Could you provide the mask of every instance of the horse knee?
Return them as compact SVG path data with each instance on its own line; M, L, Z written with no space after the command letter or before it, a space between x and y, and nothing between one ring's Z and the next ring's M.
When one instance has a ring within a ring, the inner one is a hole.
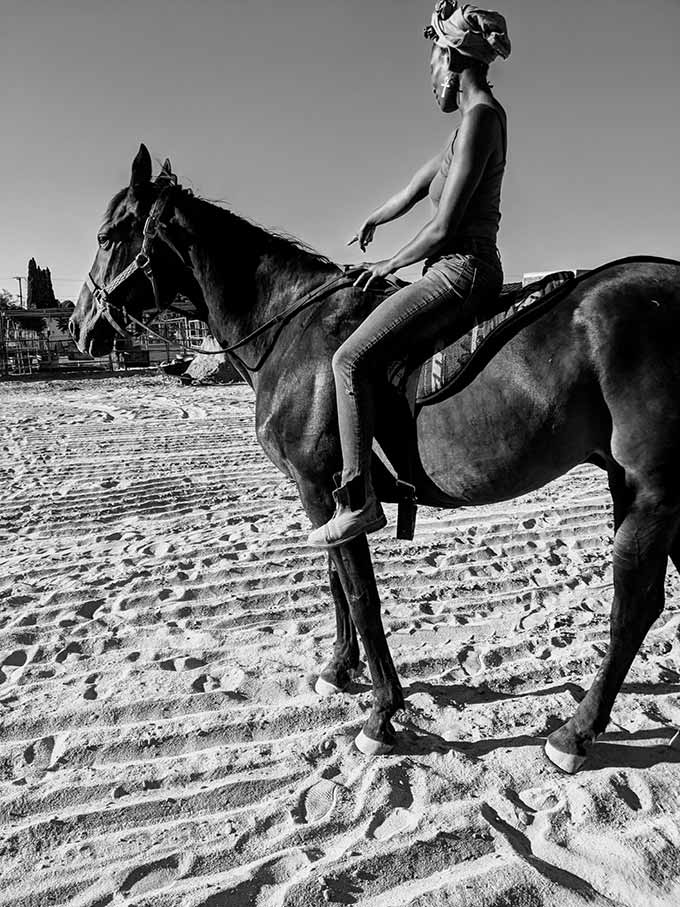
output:
M680 496L667 489L651 488L638 489L626 516L617 531L614 542L614 561L633 562L639 564L657 556L667 559L672 549L680 524Z
M666 524L677 527L680 517L680 489L665 486L660 488L652 487L637 490L634 501L634 510L644 514L645 518L655 523Z

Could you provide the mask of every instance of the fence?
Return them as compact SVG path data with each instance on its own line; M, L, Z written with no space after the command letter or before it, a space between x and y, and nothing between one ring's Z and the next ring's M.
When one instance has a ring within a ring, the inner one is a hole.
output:
M83 368L105 370L157 365L181 354L185 346L199 346L208 333L207 326L201 321L181 317L173 318L154 324L154 329L164 337L162 341L146 335L128 340L116 341L113 355L92 359L89 355L81 353L70 338L63 337L53 340L23 326L26 314L0 313L0 377L30 375L36 372ZM38 318L42 313L36 309Z
M60 369L79 369L85 367L91 369L113 369L112 358L109 356L93 359L86 354L80 353L72 341L59 340L53 341L41 338L25 337L0 338L0 377L28 375L43 371L52 371Z

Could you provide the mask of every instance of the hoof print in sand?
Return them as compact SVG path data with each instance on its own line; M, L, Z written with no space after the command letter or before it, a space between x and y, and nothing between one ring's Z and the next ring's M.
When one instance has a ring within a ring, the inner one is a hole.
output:
M140 895L146 892L163 887L176 880L183 872L182 862L176 853L168 857L140 866L129 872L120 885L120 894L125 895Z
M373 829L373 837L379 841L386 841L398 834L407 833L415 829L418 824L418 818L411 810L400 807L398 807L390 812L382 823Z
M20 773L25 777L31 777L42 776L48 771L55 768L63 755L66 748L66 735L61 735L57 737L46 736L30 744L24 749L21 760Z
M82 697L87 700L93 700L97 699L98 695L96 684L98 677L99 676L95 673L88 676L85 681L86 689Z
M55 657L55 660L59 663L63 662L71 655L78 655L82 654L82 646L76 642L70 642L63 649L59 651Z
M220 681L210 675L200 674L192 683L192 690L201 693L205 693L220 689Z
M206 665L206 659L189 656L170 659L165 659L159 662L159 666L162 670L179 672L184 671L191 671Z

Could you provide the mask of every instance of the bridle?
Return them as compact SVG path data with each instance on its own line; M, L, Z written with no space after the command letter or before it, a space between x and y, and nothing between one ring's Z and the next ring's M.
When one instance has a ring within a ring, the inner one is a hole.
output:
M131 336L124 326L128 322L132 322L146 330L151 330L148 323L162 313L157 281L153 269L150 256L152 244L156 238L161 239L182 262L183 267L187 267L184 258L167 234L167 230L161 219L172 191L177 187L176 178L171 174L166 174L165 178L168 183L161 191L152 206L143 228L142 248L131 263L103 287L96 282L90 271L85 280L94 300L96 314L104 318L121 337L127 338ZM146 321L138 319L122 307L114 305L110 299L111 294L141 271L150 280L154 296L155 310ZM122 316L122 323L113 317L112 310Z
M131 263L103 287L97 284L90 271L85 282L94 299L96 314L104 318L119 336L126 338L132 337L126 327L131 322L153 336L165 342L166 338L151 327L150 322L164 311L161 305L157 282L151 262L151 248L154 241L159 238L179 259L185 269L190 267L167 233L167 228L161 219L173 191L182 190L175 175L168 170L163 170L157 180L166 183L152 205L143 229L142 248ZM201 355L216 355L231 354L247 372L255 372L260 369L271 352L282 329L289 320L304 309L338 291L353 286L358 272L364 269L360 266L347 266L337 274L330 278L289 307L271 318L237 342L229 346L209 351L178 344L182 350ZM137 318L121 306L114 305L109 296L141 271L152 285L155 306L147 320ZM256 363L248 364L235 351L278 324L278 329ZM404 285L401 281L388 277L383 280L395 290ZM369 292L381 292L375 285ZM120 320L113 316L114 312L119 316ZM182 191L191 193L187 188Z

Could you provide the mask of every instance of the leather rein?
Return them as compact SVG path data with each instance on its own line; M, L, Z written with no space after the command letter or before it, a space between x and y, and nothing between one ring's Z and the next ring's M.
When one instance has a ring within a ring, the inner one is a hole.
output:
M150 327L150 322L164 311L161 305L157 282L151 262L151 248L154 240L159 239L188 267L184 258L167 234L166 228L161 219L173 189L180 189L173 174L168 174L169 185L163 189L154 202L143 229L142 249L129 265L103 287L97 284L90 271L85 282L93 297L97 315L104 318L119 336L127 339L132 336L126 328L130 322L141 328L149 334L167 343L167 338ZM343 271L332 277L281 312L271 318L234 344L211 351L179 344L183 351L206 356L230 354L240 362L247 371L255 372L260 369L271 352L278 337L286 322L309 306L340 290L353 286L357 272L364 269L360 266L349 266ZM140 272L150 281L154 295L155 309L147 320L137 318L123 307L114 305L110 298L113 293ZM247 364L235 351L277 325L279 326L270 343L255 364ZM395 288L402 285L394 280Z

